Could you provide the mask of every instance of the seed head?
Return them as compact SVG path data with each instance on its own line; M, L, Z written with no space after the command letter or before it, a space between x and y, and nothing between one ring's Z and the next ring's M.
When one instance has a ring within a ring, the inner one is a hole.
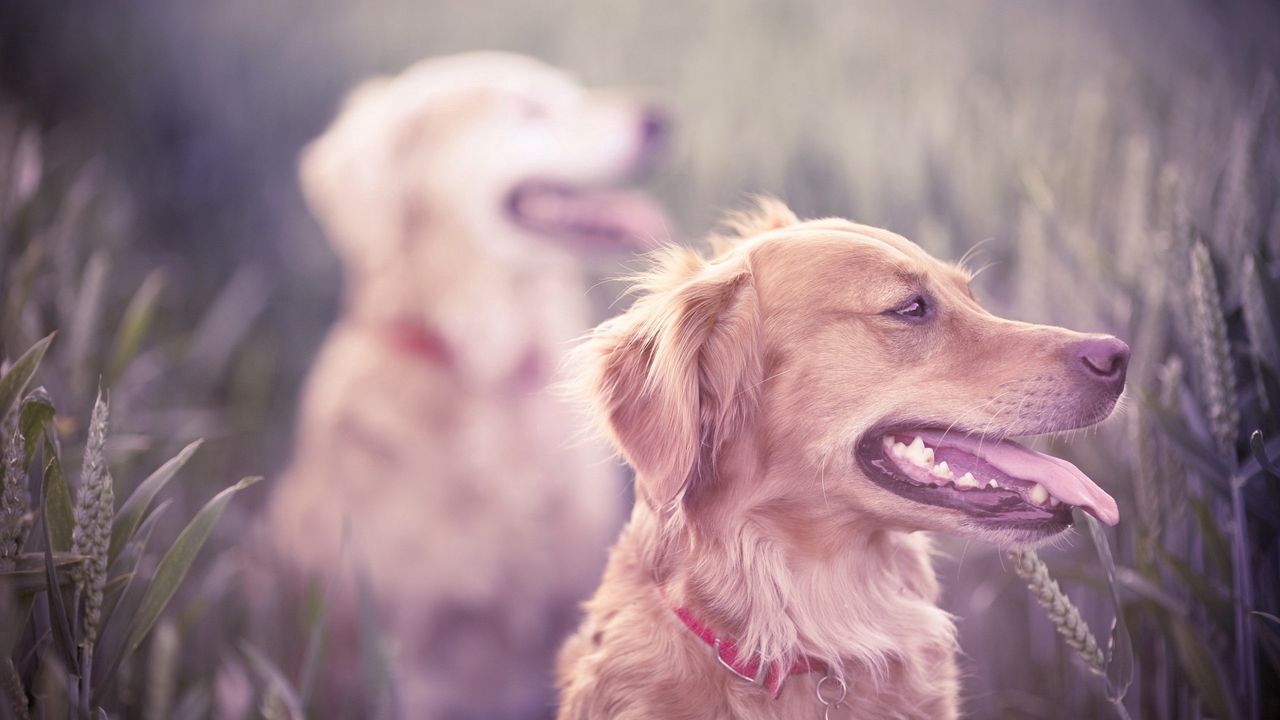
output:
M1235 460L1235 444L1240 418L1235 389L1235 373L1227 335L1225 319L1209 250L1203 242L1197 240L1192 247L1191 260L1190 308L1191 329L1198 356L1203 399L1208 416L1209 426L1220 452L1230 460Z
M23 463L23 439L15 415L11 415L10 420L0 424L0 570L12 570L30 527L29 507L30 503Z
M1069 646L1073 648L1091 671L1100 675L1105 674L1105 656L1088 625L1081 617L1078 610L1049 574L1047 567L1033 550L1011 551L1009 555L1013 562L1015 572L1028 583L1028 588L1045 610L1049 618Z
M72 552L89 558L77 567L74 576L77 590L85 597L85 638L87 642L96 641L106 576L112 517L114 513L114 497L111 477L104 458L104 449L109 409L108 404L99 391L90 422L75 513L75 524L72 541Z

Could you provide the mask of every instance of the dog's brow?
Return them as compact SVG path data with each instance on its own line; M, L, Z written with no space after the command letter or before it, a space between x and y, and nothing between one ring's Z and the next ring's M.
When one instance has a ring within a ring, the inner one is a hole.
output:
M915 270L898 270L893 275L903 284L915 288L924 288L928 283L927 281L929 276L927 272Z

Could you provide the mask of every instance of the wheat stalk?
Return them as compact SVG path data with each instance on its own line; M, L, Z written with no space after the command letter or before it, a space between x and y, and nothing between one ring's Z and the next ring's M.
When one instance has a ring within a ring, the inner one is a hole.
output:
M114 506L112 480L104 458L104 448L109 410L108 403L99 391L91 416L77 500L72 551L89 559L75 567L76 590L85 597L84 633L86 646L90 646L97 639L107 567L107 559Z
M1231 461L1235 461L1235 442L1240 418L1235 391L1235 377L1220 296L1208 247L1198 238L1191 248L1190 307L1191 333L1198 355L1202 391L1211 430L1220 452Z
M1152 561L1153 550L1160 536L1160 499L1158 485L1157 455L1155 451L1157 440L1152 430L1150 419L1144 409L1136 408L1130 415L1130 431L1132 446L1135 451L1134 496L1138 520L1140 565L1149 566Z
M1250 194L1254 127L1251 119L1242 116L1235 119L1228 142L1228 159L1221 178L1221 185L1215 204L1215 214L1213 228L1213 239L1221 257L1225 259L1228 267L1237 268L1242 256L1246 254L1253 223L1252 213L1253 209ZM1227 286L1232 289L1239 289L1233 278L1228 278Z
M1270 413L1268 395L1264 379L1264 365L1269 364L1273 370L1280 361L1280 345L1277 341L1263 295L1263 291L1255 260L1252 255L1246 255L1241 275L1241 297L1244 322L1253 351L1252 358L1255 379L1259 400L1265 413Z
M1028 588L1046 612L1050 620L1069 646L1073 648L1091 671L1099 675L1105 675L1105 656L1089 626L1081 617L1078 610L1050 575L1047 567L1034 550L1013 550L1008 555L1013 560L1015 572L1027 582Z
M1148 232L1151 191L1151 142L1142 134L1129 137L1124 147L1122 178L1119 190L1117 227L1118 232L1116 258L1117 268L1131 272L1147 266L1142 260L1151 254L1151 245ZM1137 280L1146 280L1146 273L1138 273ZM1159 274L1150 274L1155 278Z
M260 716L266 720L291 720L290 714L286 711L286 706L281 696L281 692L278 681L273 679L267 688L263 696L258 709Z
M163 718L171 716L176 686L176 674L181 666L181 639L177 628L172 621L167 620L160 623L155 629L151 642L151 651L147 659L148 667L145 696L146 718Z
M0 684L3 684L3 690L9 701L17 720L28 720L30 716L27 697L22 685L21 679L11 658L5 658L3 665L3 671L0 675Z
M1161 493L1164 528L1179 528L1188 510L1185 466L1182 459L1170 444L1169 440L1162 435L1156 437L1157 467L1163 481L1157 485ZM1171 354L1157 371L1159 400L1162 407L1178 412L1185 373L1184 363L1177 354Z
M1043 214L1030 203L1023 205L1018 224L1020 257L1019 262L1021 270L1017 287L1019 304L1027 316L1038 321L1046 320L1049 313L1052 289L1044 274L1046 268L1053 267Z
M25 471L23 467L23 438L16 419L0 424L0 431L3 435L0 439L0 571L13 569L30 526L29 503Z

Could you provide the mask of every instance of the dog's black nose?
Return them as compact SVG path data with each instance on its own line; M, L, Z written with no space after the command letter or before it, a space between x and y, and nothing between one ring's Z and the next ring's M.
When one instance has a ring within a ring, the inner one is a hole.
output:
M1078 361L1078 368L1091 380L1104 384L1109 389L1117 393L1123 389L1131 349L1125 342L1113 337L1098 337L1082 341L1076 346L1075 357Z
M669 132L671 123L666 112L656 107L649 107L642 113L640 121L640 133L643 146L650 151L657 149L664 143Z

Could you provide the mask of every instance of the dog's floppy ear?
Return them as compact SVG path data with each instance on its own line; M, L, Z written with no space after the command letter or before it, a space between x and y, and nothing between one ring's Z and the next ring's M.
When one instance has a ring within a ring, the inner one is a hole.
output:
M389 117L386 95L390 78L376 78L364 82L350 93L336 119L324 133L304 148L299 160L299 179L307 205L320 222L330 241L349 267L363 271L374 270L386 262L394 261L401 225L400 213L396 209L401 190L394 186L395 176L390 166L393 159L387 140Z
M640 296L628 312L600 326L582 350L592 371L587 390L594 396L598 413L617 447L636 471L638 496L654 507L664 507L713 476L718 455L728 441L747 426L754 412L762 369L759 311L753 281L744 255L708 264L689 251L671 251L659 271L644 278L637 286Z

